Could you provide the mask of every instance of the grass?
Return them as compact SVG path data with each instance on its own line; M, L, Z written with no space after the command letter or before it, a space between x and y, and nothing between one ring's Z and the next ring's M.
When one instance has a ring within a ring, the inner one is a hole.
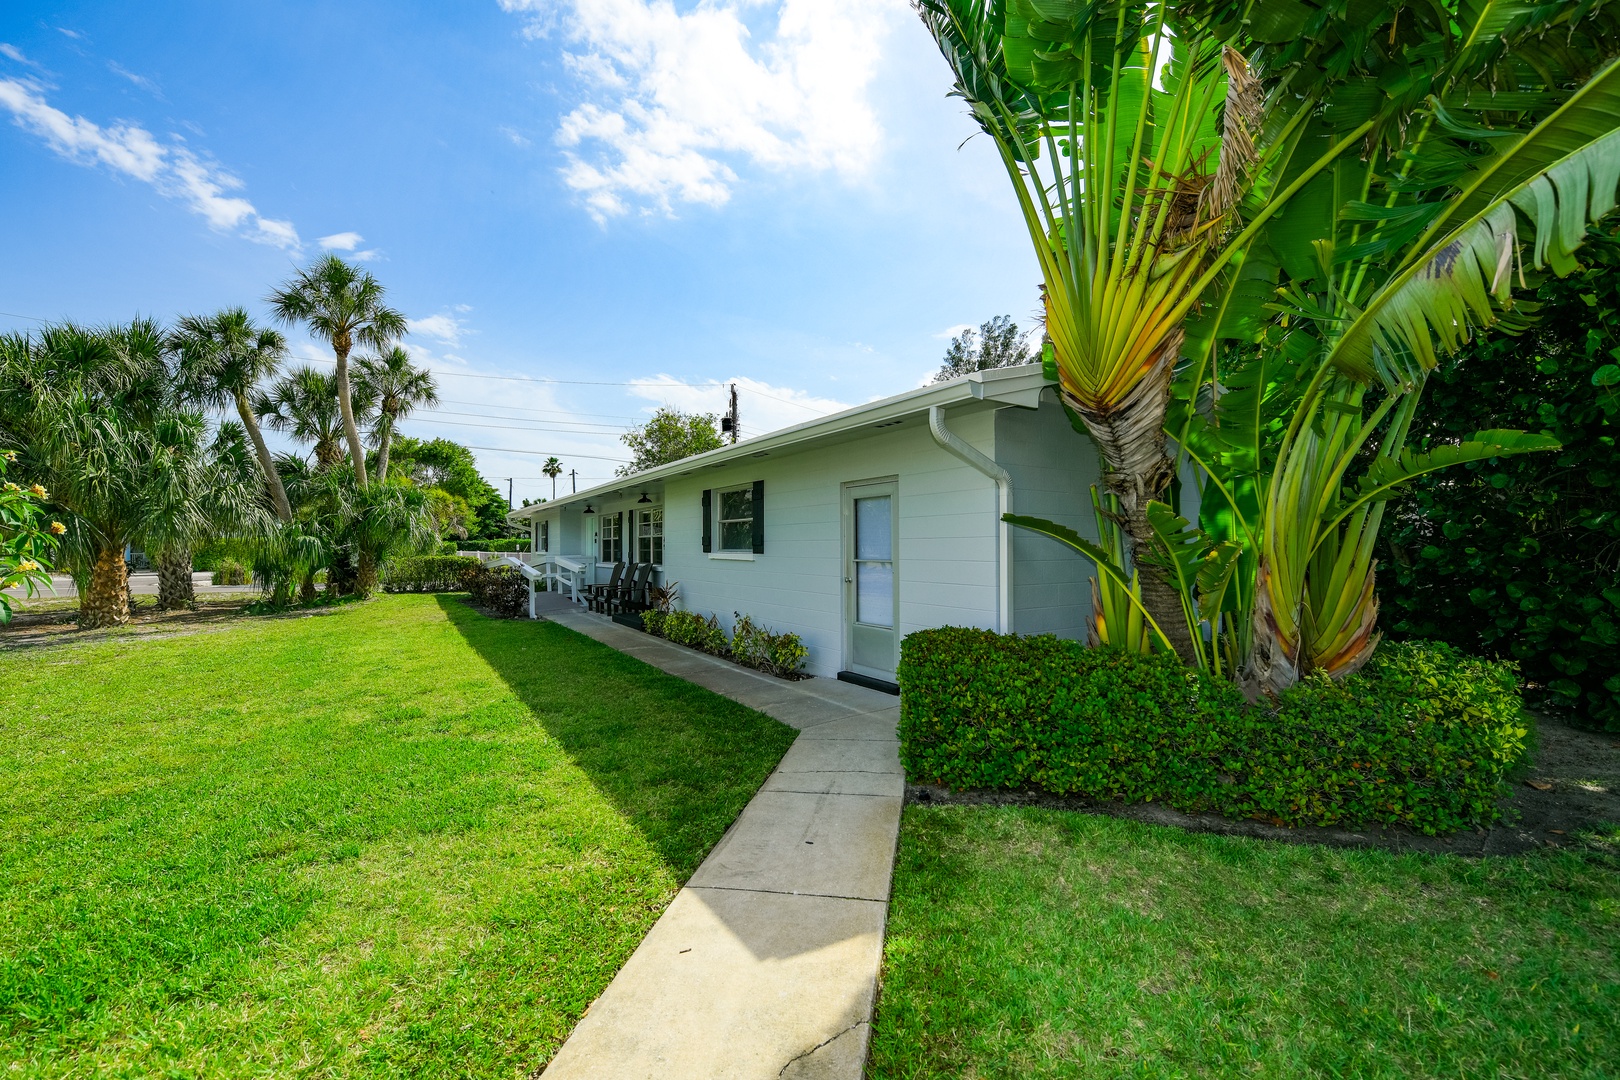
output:
M550 623L490 621L448 597L396 596L300 618L243 619L226 630L174 638L123 638L0 654L0 910L0 1075L22 1077L109 1076L514 1077L543 1065L784 752L793 732L769 719Z
M1131 1077L1608 1077L1620 1059L1620 865L1604 854L1555 853L1481 860L1279 844L1214 836L1082 814L1028 808L909 807L904 812L870 1078Z

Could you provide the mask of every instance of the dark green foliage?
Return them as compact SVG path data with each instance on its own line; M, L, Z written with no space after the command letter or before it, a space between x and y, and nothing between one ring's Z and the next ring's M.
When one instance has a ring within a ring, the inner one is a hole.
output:
M211 575L211 584L218 586L244 586L251 580L251 571L242 563L232 558L227 557L219 560Z
M509 566L485 567L479 565L464 577L465 587L480 606L495 614L511 619L527 613L529 593L527 581L519 571Z
M616 469L616 475L625 476L664 464L718 448L723 445L716 415L703 413L686 414L677 409L661 407L645 424L622 435L621 440L632 453L631 463Z
M478 469L476 459L466 447L447 439L420 440L398 435L392 442L390 452L390 475L406 477L424 488L438 487L451 495L465 499L474 514L474 520L466 522L469 536L507 537L511 531L504 518L509 509L505 495L486 481ZM462 542L462 549L480 548L490 550L482 542Z
M1008 638L983 630L947 628L910 634L904 641L898 678L902 689L901 756L911 779L962 788L1029 788L1095 799L1160 802L1178 809L1270 818L1291 825L1402 824L1433 834L1492 821L1503 779L1523 755L1526 733L1510 666L1468 657L1439 642L1386 645L1364 672L1341 683L1312 679L1287 692L1275 709L1250 707L1232 685L1180 665L1173 657L1092 648L1050 637Z
M465 591L468 587L468 577L480 569L479 561L474 557L446 556L420 556L400 558L391 561L383 568L382 581L384 589L389 592L442 592Z
M735 612L735 631L730 640L715 615L703 616L687 611L660 611L655 608L641 614L643 628L646 632L692 648L719 656L778 677L791 678L798 675L809 654L798 635L789 632L777 633L757 624L748 616Z
M729 656L729 643L725 632L719 625L717 617L712 614L706 617L687 611L675 611L660 615L652 612L643 613L643 625L650 632L666 638L670 641L719 656ZM648 615L656 616L649 625Z
M529 552L532 540L525 536L513 538L509 537L494 539L475 539L455 542L451 550L474 550L501 553Z
M1539 290L1540 319L1526 335L1483 337L1437 370L1429 382L1413 436L1444 442L1485 427L1545 430L1561 440L1563 451L1491 460L1421 478L1386 519L1383 536L1392 545L1393 571L1380 575L1386 622L1396 635L1440 638L1477 653L1515 658L1529 682L1545 688L1538 703L1566 707L1596 724L1620 731L1620 460L1615 441L1620 418L1620 386L1610 384L1609 371L1620 381L1620 238L1595 234L1582 253L1590 268L1566 279L1548 281Z

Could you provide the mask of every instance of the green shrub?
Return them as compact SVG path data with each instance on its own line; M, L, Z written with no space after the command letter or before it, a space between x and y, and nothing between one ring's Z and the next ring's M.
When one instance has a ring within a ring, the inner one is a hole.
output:
M791 633L775 633L754 623L751 617L734 612L735 622L731 644L732 657L739 663L781 677L788 677L798 673L808 655L808 650L796 635Z
M467 576L480 568L480 563L475 557L445 556L417 556L394 559L385 564L381 577L384 589L388 592L446 592L467 590Z
M514 618L527 614L529 591L527 579L515 568L507 566L486 567L479 565L465 577L465 586L479 605L501 617Z
M455 546L460 550L493 552L499 553L528 552L531 547L531 539L526 536L513 538L473 539L456 541Z
M251 577L250 571L241 563L231 558L220 558L216 563L211 576L211 583L216 586L240 586L248 584Z
M727 637L714 614L706 617L687 611L672 611L661 617L659 633L670 641L719 656L728 656L730 651ZM644 628L647 623L643 615Z
M1466 657L1447 645L1430 642L1386 644L1363 672L1341 683L1309 678L1270 708L1249 706L1233 686L1185 667L1169 656L1143 656L1046 637L1016 638L973 629L946 628L911 634L904 640L898 677L902 690L901 757L911 778L958 788L1035 788L1062 795L1130 802L1159 802L1184 811L1260 817L1290 825L1406 825L1431 834L1490 822L1506 776L1523 756L1527 734L1511 665Z
M247 541L229 539L208 541L196 547L192 554L193 569L200 572L211 572L219 570L229 561L244 565L251 565L254 557L254 545Z

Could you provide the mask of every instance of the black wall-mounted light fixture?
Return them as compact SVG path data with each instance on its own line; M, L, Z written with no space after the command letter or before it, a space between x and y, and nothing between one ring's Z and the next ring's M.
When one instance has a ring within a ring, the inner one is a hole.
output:
M589 503L582 512L583 515L593 515L595 512L591 505Z
M638 500L638 504L648 504L652 502L647 493L643 492Z

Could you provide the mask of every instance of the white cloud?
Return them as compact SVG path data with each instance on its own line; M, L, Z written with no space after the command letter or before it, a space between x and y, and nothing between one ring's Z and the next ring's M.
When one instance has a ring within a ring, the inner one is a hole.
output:
M0 54L20 64L37 69L41 67L38 63L30 59L19 49L9 43L0 42Z
M298 234L290 222L263 218L248 199L231 193L243 188L242 180L176 142L160 143L152 134L136 124L120 122L106 128L81 116L70 116L47 103L37 82L0 78L0 106L11 111L16 125L42 138L59 155L83 165L102 164L126 176L151 184L165 195L180 200L217 230L236 232L251 240L289 249L299 248Z
M866 92L877 71L887 30L908 12L901 0L710 0L682 12L669 0L499 0L503 9L528 16L526 34L544 37L559 20L570 46L564 60L580 82L584 99L563 118L555 137L567 157L562 177L599 221L638 207L671 215L677 203L723 206L739 177L733 165L749 164L782 171L830 172L847 180L862 177L879 152L883 132Z
M971 324L957 324L940 331L933 335L936 339L945 340L953 339L959 336L966 331L978 329Z
M434 339L451 346L458 346L464 328L462 321L451 315L440 314L419 318L409 319L409 333L420 334Z
M351 231L347 231L319 238L318 243L323 250L354 251L363 241L361 234Z
M63 27L57 27L58 32L66 36L71 39L77 40L83 37L82 33Z
M630 393L661 406L669 406L685 412L723 414L729 406L729 384L736 382L739 393L740 428L745 439L802 423L853 407L847 403L814 395L791 387L781 387L747 377L722 380L710 385L691 386L667 374L634 381L629 386Z
M364 263L380 259L383 253L376 249L357 250L363 241L361 234L351 231L347 231L319 238L318 242L323 250L346 252L351 260Z
M155 82L150 79L130 71L115 62L109 61L107 67L113 73L129 81L138 87L157 97L162 98L161 91Z
M513 145L520 148L529 148L532 144L531 140L515 129L509 126L501 125L497 130Z

